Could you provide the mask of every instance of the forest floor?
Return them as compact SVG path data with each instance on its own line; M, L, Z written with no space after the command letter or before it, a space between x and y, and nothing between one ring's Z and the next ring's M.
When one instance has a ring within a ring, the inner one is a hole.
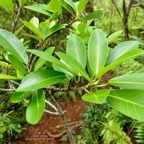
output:
M35 125L27 125L27 130L23 133L23 137L13 143L16 144L69 144L69 142L65 142L60 139L65 135L66 135L66 132L63 127L62 117L60 116L51 115L46 113L45 113L39 123ZM86 104L81 98L77 98L76 102L69 102L67 103L61 102L60 105L63 111L66 111L65 114L66 117L70 128L72 129L72 133L75 134L75 133L78 134L79 133L82 126L82 114L84 113Z

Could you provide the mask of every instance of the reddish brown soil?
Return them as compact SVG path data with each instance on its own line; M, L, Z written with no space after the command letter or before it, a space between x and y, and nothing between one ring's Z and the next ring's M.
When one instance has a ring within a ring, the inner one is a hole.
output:
M56 135L60 133L65 130L62 128L57 128L58 126L62 126L63 124L61 116L56 116L45 113L42 118L40 122L38 124L34 125L29 125L28 124L27 129L24 133L24 136L20 138L20 139L13 143L16 144L69 144L69 142L63 142L61 139L61 137L57 138L53 138L47 135L46 131L51 132L51 133ZM79 98L78 98L76 102L69 102L65 104L63 103L60 104L64 112L65 109L66 111L65 116L66 116L68 123L72 123L77 122L79 123L82 119L82 115L84 111L85 103L84 101ZM73 133L77 131L75 130L79 131L80 127L77 127L74 131L73 129Z

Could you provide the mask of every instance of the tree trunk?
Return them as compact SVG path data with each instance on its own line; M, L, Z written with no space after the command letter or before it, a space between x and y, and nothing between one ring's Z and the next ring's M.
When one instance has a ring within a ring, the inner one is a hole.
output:
M128 5L128 9L126 6L126 2L127 1L123 0L123 23L125 35L125 40L129 40L129 30L128 23L128 19L132 5L134 2L134 0L130 0Z

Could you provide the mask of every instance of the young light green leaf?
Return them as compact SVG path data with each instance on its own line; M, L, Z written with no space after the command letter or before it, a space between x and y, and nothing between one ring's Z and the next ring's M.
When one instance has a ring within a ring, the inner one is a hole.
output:
M13 2L12 0L4 0L6 1L2 0L0 1L0 5L7 10L13 12L13 5L14 7Z
M40 71L36 71L29 74L25 77L23 79L20 85L17 90L17 92L26 91L31 91L46 87L47 86L53 85L60 82L66 78L65 74L63 73L51 70L38 70Z
M61 2L62 7L70 13L70 14L74 15L72 8L65 2L63 0L59 1Z
M94 103L101 104L104 102L109 94L110 90L106 89L102 89L104 90L98 90L94 92L86 93L86 94L82 96L82 99L85 101Z
M111 80L110 79L108 83L111 85L125 89L140 89L144 90L144 74L142 73L137 73L133 74L128 74L113 78Z
M50 17L49 19L51 23L52 20L53 21L57 22L59 16L58 12L54 12Z
M74 3L73 0L64 0L67 4L71 6L75 13L76 13L76 8Z
M78 13L81 14L85 8L89 0L80 0L78 7Z
M80 34L84 33L86 30L88 26L87 25L85 22L81 22L78 26L78 30Z
M16 36L23 30L24 26L22 26L14 32L15 37Z
M119 30L121 31L118 31L112 34L107 38L108 44L109 44L113 43L117 41L121 35L123 31L124 30Z
M37 124L40 120L41 119L44 112L45 104L45 94L43 90L41 89L39 90L38 90L34 92L30 101L27 107L26 112L26 120L31 124Z
M23 73L23 74L27 74L27 70L24 66L23 63L13 56L14 55L9 54L8 57L9 61L11 62L15 69L17 69Z
M61 52L57 52L57 54L56 52L57 56L69 65L74 73L79 76L79 74L80 74L86 79L89 81L91 81L88 75L85 70L78 61L77 61L72 57L66 54Z
M26 63L27 65L28 61L28 56L26 52L25 51L24 47L19 39L14 35L10 32L6 30L2 29L0 29L0 45L8 51L14 56L22 62Z
M103 16L103 12L101 11L97 11L93 12L79 19L82 20L91 20L102 17Z
M20 78L13 76L4 74L0 74L0 79L2 79L7 80L5 79L9 80L7 79L14 80L19 80Z
M33 17L30 21L30 23L31 23L36 27L34 28L39 28L39 19L37 17Z
M63 24L57 24L55 25L46 32L45 37L46 38L58 31L65 28L65 25Z
M144 117L143 113L144 109L144 90L115 90L111 91L107 99L112 106L114 108L127 116L132 118L135 119L142 121L144 121Z
M46 20L46 21L40 23L40 28L44 28L49 27L50 22L48 21L50 20Z
M63 63L59 60L53 56L49 54L47 54L41 51L37 50L27 50L27 51L32 53L40 57L41 58L42 58L52 63L53 64L55 64L65 69L71 73L73 73L73 71Z
M25 21L22 21L26 27L27 27L34 33L40 38L38 39L43 39L44 37L43 33L39 30L41 29L37 29L33 23Z
M38 36L25 33L22 34L31 38L35 39L39 41L42 39L38 37Z
M113 49L111 51L108 57L106 65L107 64L108 65L113 62L115 61L120 57L127 52L138 48L139 47L139 43L136 41L125 41L123 42L122 42L119 44Z
M36 63L34 68L34 72L35 71L42 67L47 61L45 59L41 58L39 58ZM51 47L47 49L47 51L46 49L44 53L52 55L53 51L54 51L54 47Z
M69 35L67 43L66 52L66 53L78 61L84 69L85 69L87 61L86 47L82 39L74 34L70 34L72 35Z
M48 5L47 10L51 12L58 12L58 14L61 14L62 13L62 9L61 5L60 0L51 0Z
M102 70L104 68L108 54L108 48L107 41L105 35L101 30L97 29L95 30L94 31L90 37L88 44L88 60L89 66L93 74L93 75L97 75L101 69Z
M2 66L6 68L10 65L6 62L2 61L0 61L0 66Z
M144 51L141 49L133 49L135 50L128 51L128 52L124 54L115 61L109 65L105 67L98 73L97 78L99 78L108 71L114 68L118 65L125 61L135 57L139 55L144 54Z
M16 76L21 79L23 79L25 77L24 73L23 73L17 69L16 72Z
M63 68L57 65L53 64L52 66L55 71L59 71L65 73L68 79L70 80L73 76L73 74L72 74Z
M18 103L27 98L31 93L32 92L16 92L10 97L10 101L13 103Z
M36 12L44 14L48 16L52 16L51 15L46 9L47 9L47 5L43 4L34 4L31 6L23 6L26 8L33 11L37 11Z

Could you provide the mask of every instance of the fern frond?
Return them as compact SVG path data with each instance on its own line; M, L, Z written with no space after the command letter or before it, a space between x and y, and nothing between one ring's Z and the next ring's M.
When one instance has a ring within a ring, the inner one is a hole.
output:
M143 122L139 122L135 125L134 129L133 133L134 131L134 136L137 143L142 144L144 143L144 123Z
M109 111L106 115L105 115L108 121L106 122L108 123L102 123L104 127L102 131L101 130L101 135L103 138L103 143L106 144L132 144L132 143L129 136L127 136L125 132L121 129L123 128L122 123L122 115L116 111L114 110Z

